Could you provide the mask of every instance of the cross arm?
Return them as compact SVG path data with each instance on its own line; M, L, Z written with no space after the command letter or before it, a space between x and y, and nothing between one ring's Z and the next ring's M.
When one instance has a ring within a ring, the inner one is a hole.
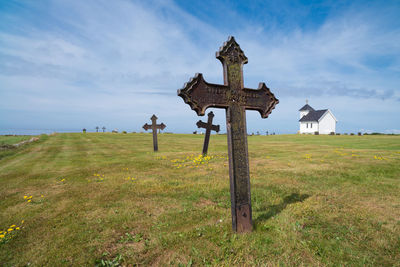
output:
M200 116L204 115L207 108L211 107L226 108L228 107L228 103L227 98L228 87L224 85L220 85L208 83L204 80L202 73L197 73L189 82L185 83L184 87L177 91L178 96L182 97L185 103L189 104L192 109Z
M198 128L207 128L207 123L203 122L204 121L199 120L196 124Z
M252 110L256 110L260 113L262 118L267 118L272 111L279 102L279 101L265 84L266 83L259 83L259 86L257 90L245 88L243 90L243 104L246 109Z
M147 130L151 129L152 126L146 123L147 124L143 125L143 129L147 131Z
M166 125L162 123L155 126L157 127L155 128L159 129L164 130L164 129L166 126Z
M220 129L220 126L218 125L212 125L211 128L211 130L213 130L217 132L218 133Z

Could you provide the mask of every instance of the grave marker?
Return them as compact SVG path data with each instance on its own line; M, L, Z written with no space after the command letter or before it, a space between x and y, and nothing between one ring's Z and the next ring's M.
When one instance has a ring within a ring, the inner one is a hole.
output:
M242 67L248 62L247 58L233 37L229 37L228 41L222 46L216 54L216 58L220 60L223 66L224 80L224 85L207 83L203 78L202 74L197 74L181 89L176 93L200 116L204 116L206 108L213 107L226 109L226 117L229 163L231 201L232 227L234 231L241 232L248 232L252 230L252 217L250 187L250 181L248 157L246 121L245 110L247 109L259 111L262 118L267 118L270 113L279 102L264 83L259 84L258 90L244 88Z
M206 155L208 150L208 146L211 132L213 130L219 133L220 127L219 125L213 125L212 122L214 115L212 111L208 113L208 119L207 123L205 123L200 120L195 124L199 127L197 128L205 128L206 130L204 142L203 147L203 155Z
M106 129L106 127L104 126L102 127L103 133L104 133Z
M146 123L143 127L147 132L148 129L152 129L153 133L153 141L154 151L158 151L157 131L157 129L161 129L162 130L167 126L162 123L160 124L155 123L158 118L154 115L151 117L152 124L150 125Z

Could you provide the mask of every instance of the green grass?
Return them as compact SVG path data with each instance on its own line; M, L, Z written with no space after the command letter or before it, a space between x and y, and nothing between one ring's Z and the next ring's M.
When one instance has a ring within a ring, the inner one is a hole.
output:
M0 135L0 146L3 145L10 145L18 143L22 141L27 140L33 137L29 135L22 135L12 136Z
M229 182L226 135L212 135L210 145L210 159L198 164L193 161L201 151L204 136L192 135L163 134L159 136L159 153L152 152L152 134L117 134L89 133L84 134L57 134L53 136L42 136L40 140L8 152L0 160L0 230L6 230L12 225L18 227L6 242L0 242L0 262L5 266L24 266L30 264L37 266L74 266L111 264L138 265L202 265L229 266L233 265L376 266L400 266L400 136L306 136L300 135L248 136L251 179L254 231L249 234L233 234L231 228ZM24 196L32 196L30 203Z

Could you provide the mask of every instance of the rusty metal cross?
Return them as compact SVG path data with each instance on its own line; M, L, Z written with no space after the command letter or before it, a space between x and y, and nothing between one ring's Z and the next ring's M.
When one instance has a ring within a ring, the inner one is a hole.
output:
M153 135L153 141L154 151L158 151L157 131L157 129L159 129L163 130L166 126L165 124L161 123L162 124L157 124L156 121L158 119L153 113L153 116L151 118L152 124L150 125L146 123L143 127L147 132L148 129L152 129Z
M206 155L208 150L208 146L211 133L212 129L213 130L219 133L220 127L219 125L213 125L212 122L214 115L212 111L208 113L208 119L207 123L205 123L200 120L195 124L199 127L197 128L204 128L206 129L205 138L203 146L203 155Z
M248 155L246 122L245 109L260 111L262 119L267 117L279 102L264 83L260 83L257 90L244 88L243 75L243 65L249 61L233 37L229 37L228 41L222 46L216 54L216 58L220 60L223 66L224 80L224 85L212 84L205 81L200 73L195 75L182 89L178 90L178 94L198 115L203 116L207 108L211 107L222 108L226 109L226 118L228 145L231 202L232 224L233 230L239 232L248 232L252 230L252 217Z

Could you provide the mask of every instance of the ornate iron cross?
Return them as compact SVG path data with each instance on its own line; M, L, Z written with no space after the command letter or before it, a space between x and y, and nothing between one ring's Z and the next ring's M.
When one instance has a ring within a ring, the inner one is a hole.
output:
M203 146L203 155L206 155L208 150L208 146L211 132L213 130L219 133L220 127L219 125L213 125L212 122L214 115L212 111L208 113L208 119L207 123L205 123L200 120L195 124L199 127L197 128L204 128L206 129L205 138Z
M161 123L162 124L157 124L156 121L158 119L153 113L153 116L151 118L152 124L150 125L146 123L143 127L147 132L148 129L152 129L153 135L153 141L154 151L158 151L157 131L157 129L159 129L163 130L166 126L165 124Z
M252 217L248 155L246 121L245 110L247 109L259 111L262 118L267 118L271 112L279 102L264 83L260 83L257 90L244 88L243 77L243 65L249 61L233 37L229 37L228 41L226 41L216 54L216 58L220 60L223 66L224 78L224 85L212 84L205 81L200 73L195 75L182 89L178 90L178 94L199 116L203 116L207 108L211 107L222 108L226 108L226 119L228 143L229 166L231 201L232 225L233 230L239 232L247 232L252 230Z

